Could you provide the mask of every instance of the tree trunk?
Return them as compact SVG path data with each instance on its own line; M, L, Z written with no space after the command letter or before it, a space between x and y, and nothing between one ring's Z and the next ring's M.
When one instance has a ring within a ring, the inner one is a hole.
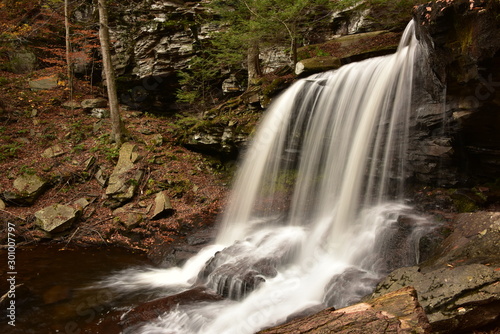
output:
M71 56L71 48L70 33L69 10L69 0L65 0L64 5L65 27L66 50L67 73L68 87L70 91L70 102L73 98L73 66Z
M285 324L260 331L256 334L294 334L335 333L339 334L360 333L410 334L415 333L427 334L431 333L431 327L423 309L419 303L416 291L411 287L406 287L371 300L337 310L331 309L326 309L318 313L304 317L300 317Z
M291 43L291 58L293 65L294 66L291 68L295 68L295 64L296 66L298 60L297 43L297 39L294 37L293 36Z
M257 80L262 74L259 58L259 48L257 43L252 43L248 50L247 60L248 74L248 89L255 84Z
M99 20L100 26L99 35L102 53L103 62L110 110L111 124L111 141L120 145L122 144L123 130L122 121L120 115L116 86L114 68L112 64L110 50L110 43L107 8L105 0L98 0L99 14Z

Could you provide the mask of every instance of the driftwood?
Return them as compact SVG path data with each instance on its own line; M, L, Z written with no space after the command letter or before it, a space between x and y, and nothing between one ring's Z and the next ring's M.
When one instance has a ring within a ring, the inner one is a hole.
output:
M288 323L261 331L257 334L299 334L306 333L310 334L329 333L343 334L351 333L400 333L431 333L431 329L426 316L422 308L418 302L416 291L411 287L407 287L387 294L375 299L337 310L331 309L326 309L316 314L304 318L298 319Z

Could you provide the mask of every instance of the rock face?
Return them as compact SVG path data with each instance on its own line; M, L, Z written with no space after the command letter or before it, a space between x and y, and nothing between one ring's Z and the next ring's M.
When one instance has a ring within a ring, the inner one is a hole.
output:
M118 84L121 89L120 100L124 103L135 107L159 105L166 107L173 104L176 80L176 72L186 68L189 60L194 56L196 45L216 28L209 25L200 26L196 25L196 16L204 11L201 3L196 1L191 2L154 0L134 2L129 6L120 6L111 19L115 22L111 32L115 51L114 63L118 77Z
M442 244L435 257L418 266L401 268L390 274L376 289L374 296L378 297L388 292L394 291L406 286L413 286L418 293L419 301L426 313L432 326L433 332L440 333L452 333L461 330L465 331L494 323L499 321L500 307L500 255L498 251L500 247L500 212L479 212L459 215L456 221L456 226L453 232Z
M479 1L457 0L455 1L438 1L419 6L415 12L417 35L428 47L430 55L429 66L431 70L421 83L427 90L427 95L417 97L421 106L415 113L419 116L416 121L410 158L414 167L413 172L419 182L443 185L452 185L485 180L495 178L500 164L500 133L498 87L500 87L499 55L500 45L500 29L497 18L500 11L498 1Z
M421 307L418 302L415 290L411 288L404 288L367 302L358 304L337 310L331 309L327 309L316 314L305 318L295 320L287 324L257 332L260 334L272 334L331 333L431 333L429 324L425 315Z
M446 267L426 272L418 267L402 268L395 271L385 280L380 284L375 296L397 289L403 286L412 286L417 290L420 303L424 309L432 326L433 333L451 333L461 330L471 330L485 326L497 321L500 313L500 288L498 283L500 279L500 273L490 266L479 264L472 264L452 268Z
M128 5L117 6L111 18L115 53L114 62L117 73L122 102L135 107L162 108L175 108L175 97L173 93L179 88L176 75L177 71L187 69L189 60L202 49L201 45L209 39L211 34L221 29L211 22L201 24L199 18L208 17L214 14L206 7L206 1L178 1L150 0L148 1L135 1ZM301 32L304 45L322 43L340 35L357 34L378 30L402 31L411 16L409 4L404 8L390 4L369 4L364 1L358 1L354 7L333 13L327 10L309 13L301 19L308 23ZM263 74L280 68L293 65L289 55L285 50L289 46L284 44L265 47L261 50L260 56ZM319 17L324 18L331 17L330 22L323 20L315 25ZM230 85L229 90L237 89L235 85ZM90 15L80 14L82 18Z
M57 233L62 232L70 228L72 224L76 222L79 217L79 211L71 207L64 205L57 204L48 207L39 211L35 213L36 221L36 225L44 231L52 233Z

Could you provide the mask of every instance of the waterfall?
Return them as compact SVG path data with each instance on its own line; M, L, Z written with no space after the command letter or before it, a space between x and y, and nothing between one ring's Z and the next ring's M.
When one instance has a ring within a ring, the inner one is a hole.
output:
M346 65L337 70L301 79L280 96L270 107L262 121L239 169L228 207L221 220L220 232L214 245L203 250L182 268L131 270L106 280L105 285L123 291L144 288L163 289L168 292L185 290L194 284L203 285L227 298L221 301L183 305L153 321L134 328L133 333L232 333L254 333L263 328L284 322L287 318L312 307L342 307L358 301L371 292L378 281L392 269L418 263L418 239L429 228L429 223L404 204L405 165L415 67L425 54L414 34L414 23L410 22L396 53Z

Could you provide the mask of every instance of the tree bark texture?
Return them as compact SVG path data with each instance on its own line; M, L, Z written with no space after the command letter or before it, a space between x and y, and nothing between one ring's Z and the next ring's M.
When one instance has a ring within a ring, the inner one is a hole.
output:
M120 115L116 86L114 68L111 60L110 47L110 42L108 22L108 14L105 0L98 0L99 14L99 20L100 26L99 35L102 53L103 62L110 110L111 124L112 129L111 134L111 141L121 146L123 134L123 127Z
M64 5L65 28L66 55L67 69L67 73L68 87L70 91L70 101L73 97L73 66L71 56L71 47L70 32L69 9L69 0L65 0Z
M261 75L262 73L260 65L259 56L259 48L257 43L254 43L249 47L248 52L247 58L248 74L248 87L250 87L254 85L256 81Z
M406 334L415 333L426 334L431 333L431 328L424 312L418 301L416 291L411 287L407 287L372 300L337 310L330 308L313 315L294 320L288 323L261 331L257 334L316 334L325 333L350 334L383 333Z

